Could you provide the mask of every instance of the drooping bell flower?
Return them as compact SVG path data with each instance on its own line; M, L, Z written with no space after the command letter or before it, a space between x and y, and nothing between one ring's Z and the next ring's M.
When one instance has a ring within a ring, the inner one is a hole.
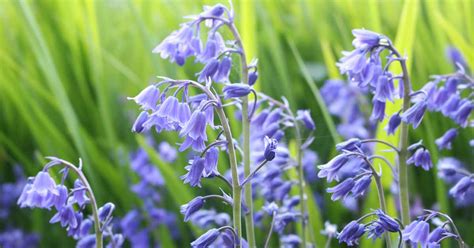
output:
M296 119L302 121L305 126L307 129L312 131L316 129L315 123L311 117L310 110L298 110Z
M422 248L427 243L429 234L429 225L426 221L420 220L415 220L407 226L405 228L402 233L403 240L405 241L409 241L416 244L421 244Z
M207 141L206 126L207 126L206 117L205 113L198 109L193 112L188 122L184 126L180 133L180 137L186 137L185 140L180 147L178 151L183 151L190 147L195 151L202 152L205 148L205 141Z
M247 84L237 83L233 83L235 84L228 84L223 88L224 98L225 99L235 98L247 96L252 90L251 86L250 86Z
M265 138L265 144L264 157L267 161L271 161L275 158L276 154L276 150L278 143L277 139L269 138L266 135Z
M398 127L401 123L401 118L399 113L398 112L394 114L390 117L386 130L388 135L393 135Z
M132 132L139 133L144 132L142 131L146 130L146 129L144 125L147 120L148 120L149 116L148 112L146 111L142 111L137 118L132 127Z
M188 183L192 186L194 187L196 186L200 187L200 181L203 174L205 162L205 160L206 159L195 156L190 165L185 168L189 171L184 175L180 177L183 179L185 184Z
M191 243L191 247L196 248L203 248L208 247L218 238L220 233L218 229L212 228Z
M365 233L365 226L361 224L356 221L352 221L346 225L341 232L337 235L337 239L339 240L339 243L345 242L346 244L350 246L357 245L361 236Z
M347 178L342 182L335 186L327 189L328 194L329 193L332 193L331 200L335 201L340 199L344 199L351 191L355 185L354 179L352 178Z
M138 104L140 105L142 109L147 110L155 110L158 101L160 96L160 92L158 88L154 85L150 85L141 91L137 96L133 97L129 97L126 99L133 100Z
M181 206L180 211L184 216L184 221L187 222L194 213L195 213L202 208L204 204L204 200L203 197L199 196L196 197L189 202L188 203Z
M70 226L72 228L76 228L78 225L78 221L77 221L75 212L72 206L72 204L69 204L58 210L58 212L53 216L49 222L51 223L55 223L60 222L62 227Z
M427 102L423 100L416 103L412 106L405 112L401 115L402 120L406 123L412 124L414 128L417 128L421 122L425 113L427 106Z
M441 137L435 140L436 145L437 145L440 150L445 149L451 149L451 144L458 134L458 132L456 128L451 128L453 129L450 129Z
M21 208L27 207L34 208L34 207L41 208L46 208L48 209L54 205L54 201L59 194L56 187L56 184L47 171L41 171L34 177L33 182L29 182L24 188L18 200L18 204L19 204Z

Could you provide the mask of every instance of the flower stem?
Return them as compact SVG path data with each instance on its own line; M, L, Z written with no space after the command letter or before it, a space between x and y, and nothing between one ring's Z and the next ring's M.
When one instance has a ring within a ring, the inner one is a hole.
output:
M92 209L92 214L94 221L94 228L96 239L96 248L102 248L103 246L102 230L101 230L99 217L98 213L98 209L97 202L91 187L87 179L80 169L71 163L61 159L53 158L51 159L57 160L60 162L75 173L84 186L86 190L88 197L89 197Z
M243 147L243 154L244 176L247 177L250 173L250 125L248 104L249 100L247 95L242 98L242 125ZM252 186L250 182L244 186L244 190L245 202L248 208L248 213L246 213L245 218L247 241L250 248L256 247L255 236L254 224L253 217L253 209ZM240 35L234 23L233 22L228 25L236 41L236 44L240 47L241 51L239 54L241 61L241 83L248 84L248 70L246 54L244 49Z
M300 202L300 213L302 217L301 219L302 237L302 247L307 247L307 237L306 233L307 217L307 204L305 192L305 186L304 171L302 163L302 157L301 146L302 146L301 142L302 140L300 127L295 115L289 108L286 108L287 112L293 120L295 134L296 150L296 158L298 174L298 182Z
M401 213L401 220L404 225L408 225L410 222L409 208L410 208L409 200L408 185L408 170L406 161L408 157L408 142L409 128L408 123L402 121L400 128L399 159L398 167L399 185L399 197ZM400 60L401 69L402 67L404 89L403 98L403 103L402 112L406 112L410 106L411 95L410 97L410 79L408 73L407 65L405 58ZM390 50L399 58L402 58L399 52L392 46L390 46Z
M383 187L381 181L381 177L376 173L374 173L374 177L378 194L379 202L381 209L384 213L387 213L387 209L385 200ZM385 232L385 239L387 247L392 247L392 243L391 241L390 234L387 232Z

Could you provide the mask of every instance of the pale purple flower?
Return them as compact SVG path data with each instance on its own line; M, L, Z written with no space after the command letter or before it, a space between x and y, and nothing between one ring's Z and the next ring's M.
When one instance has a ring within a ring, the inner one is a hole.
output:
M71 201L76 203L80 206L84 206L86 204L90 201L86 194L86 189L81 180L77 179L76 179L74 183L73 196L72 194Z
M184 221L187 222L194 213L195 213L203 207L204 201L203 197L199 196L196 197L189 202L188 203L181 206L180 211L184 216Z
M402 233L403 240L405 241L409 241L416 244L421 244L422 247L427 243L429 234L429 225L426 221L420 220L416 220L412 222L407 226L406 226Z
M277 140L272 138L267 138L269 137L265 136L265 144L264 157L267 161L271 161L275 158L276 154L276 151L275 151L277 148L278 142Z
M361 29L353 29L352 32L355 38L352 43L354 47L359 48L368 48L376 46L380 45L379 44L380 39L384 38L386 37L382 35L369 30Z
M297 120L298 120L302 121L307 129L312 131L316 129L315 123L314 122L311 116L310 110L298 110L297 113Z
M99 219L100 221L104 222L111 218L112 212L114 211L115 207L114 203L108 202L98 209Z
M455 186L450 189L449 192L450 195L455 198L464 198L464 197L466 193L473 184L474 186L474 181L473 176L465 176L455 184Z
M132 132L139 133L144 132L142 131L146 130L146 129L144 125L147 120L148 120L149 116L148 112L146 111L142 111L137 118L132 127Z
M248 78L248 83L251 87L252 86L256 83L256 81L258 78L258 71L253 71L249 73Z
M290 235L285 235L280 238L280 241L283 246L281 247L286 248L296 248L300 246L301 240L299 236L294 234L288 234Z
M344 150L351 151L358 151L358 149L361 149L361 144L362 146L361 140L357 138L352 138L343 142L336 144L336 150L339 151L346 151Z
M18 200L18 204L19 204L21 208L27 207L34 208L34 207L41 208L45 208L49 209L54 205L56 197L59 196L59 192L57 191L56 184L49 174L49 173L44 171L40 171L34 178L32 182L27 183L22 192Z
M204 176L207 177L211 177L220 174L217 168L218 162L219 152L218 148L214 146L207 151L204 157Z
M327 178L327 182L332 182L334 179L339 180L339 174L338 174L342 167L347 163L349 159L347 155L345 154L341 154L335 157L326 164L318 166L320 170L318 173L318 177L323 178Z
M188 183L193 187L198 186L200 187L200 181L204 170L205 160L206 159L195 156L190 165L185 168L189 171L184 175L180 178L183 179L185 184Z
M204 67L198 74L198 82L205 82L210 79L212 79L217 72L219 68L219 61L216 59L212 58Z
M445 149L451 149L451 144L453 140L457 137L458 133L457 129L456 128L452 128L447 131L446 132L443 136L435 140L436 145L437 145L440 150Z
M196 110L191 116L189 120L180 132L181 137L187 136L185 140L180 147L178 151L183 151L190 147L194 150L200 152L205 149L205 141L207 141L206 127L207 125L206 119L206 115L203 111Z
M413 155L407 160L407 164L413 164L418 167L422 167L423 169L427 171L433 166L432 163L430 154L428 150L424 148L419 148L421 149L417 149Z
M384 102L388 100L393 102L395 89L394 88L393 81L386 76L387 75L383 75L378 78L377 83L375 90L375 92L374 99L378 101Z
M223 91L224 95L224 99L236 98L246 96L252 91L252 89L250 85L241 83L235 83L231 84L228 84L224 86Z
M339 243L345 242L346 244L350 246L357 245L361 236L365 233L365 226L361 224L356 221L352 221L346 225L338 235L337 238L339 241Z
M394 114L393 114L389 120L388 124L386 128L386 129L388 135L393 135L398 127L401 123L401 118L399 113L398 112Z
M369 175L362 176L356 179L355 182L354 186L351 191L351 194L354 196L352 197L356 197L364 195L370 185L372 179L372 175L371 174L367 174Z
M401 114L402 121L413 125L414 128L417 128L421 122L425 113L427 106L427 102L423 100L416 103L412 106L405 112Z
M370 118L373 120L381 121L384 119L385 115L385 109L386 105L385 102L374 99L373 102L373 108L372 113Z
M72 206L72 204L69 204L58 210L58 212L51 218L49 222L51 223L55 223L60 222L62 227L64 227L68 226L72 228L76 228L78 225L78 221L77 221L75 212Z
M208 247L218 238L220 233L218 229L212 228L191 243L191 247L196 248L204 248Z
M348 178L344 180L344 181L333 187L329 188L326 190L328 193L332 193L331 200L335 201L341 199L345 198L351 191L354 188L355 184L353 178Z
M137 96L133 97L128 97L129 100L133 100L138 104L140 105L142 109L147 110L155 110L160 96L160 92L158 88L154 85L150 85L141 91Z

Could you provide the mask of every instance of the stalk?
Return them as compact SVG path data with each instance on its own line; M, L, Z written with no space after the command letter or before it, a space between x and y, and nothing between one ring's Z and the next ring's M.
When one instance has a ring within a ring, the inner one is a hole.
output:
M96 248L103 248L103 238L102 231L100 226L100 222L98 212L97 202L91 187L87 179L80 169L75 166L67 161L60 159L58 159L54 158L54 159L59 161L64 165L75 173L86 189L87 194L90 200L92 210L92 214L94 221L94 228L96 239Z
M242 125L243 147L243 157L244 173L244 177L247 177L250 173L250 125L248 103L248 96L240 98L242 99ZM252 187L252 183L247 183L244 187L245 202L248 208L248 212L245 216L245 220L247 240L249 247L253 248L256 247L255 234L253 216L253 208ZM233 34L237 44L241 50L240 54L241 66L241 82L244 84L248 84L248 69L246 55L242 42L240 35L233 22L229 27Z
M387 213L386 201L385 200L383 187L381 181L381 177L376 173L374 173L374 177L378 194L379 202L381 209L384 213ZM385 235L386 245L391 248L392 246L391 238L389 233L387 232L383 235Z
M408 155L408 150L407 150L409 143L408 136L409 132L409 128L408 123L402 122L400 129L399 157L398 170L399 191L400 193L399 197L401 212L401 219L403 225L408 225L410 222L409 208L410 208L409 200L408 185L408 168L406 162ZM411 97L410 96L410 80L406 63L406 61L393 46L390 46L390 50L400 59L400 64L402 69L403 77L404 91L402 112L405 112L409 109Z
M229 159L231 168L232 178L233 202L233 217L234 227L238 241L237 244L237 248L241 247L240 237L241 239L241 189L239 184L239 180L237 168L237 163L235 150L231 131L228 120L222 107L217 107L216 110L218 116L221 122L227 142L227 147L229 155Z
M300 206L301 217L302 237L302 247L307 247L307 237L306 233L307 215L307 211L305 189L305 185L304 172L302 162L301 141L302 139L299 125L295 117L292 112L288 108L288 112L290 112L294 120L295 130L295 134L296 150L297 154L296 154L298 174L298 184L299 188Z
M223 134L226 139L227 143L227 148L229 156L229 161L231 169L232 180L233 212L233 221L236 237L238 240L236 247L239 248L241 247L241 218L241 188L239 182L237 167L237 162L233 138L228 119L226 115L222 106L216 106L215 109L218 116L223 129ZM165 79L170 83L179 84L184 83L188 83L197 88L201 90L213 101L220 102L218 98L207 88L201 84L195 81L189 80L179 80Z

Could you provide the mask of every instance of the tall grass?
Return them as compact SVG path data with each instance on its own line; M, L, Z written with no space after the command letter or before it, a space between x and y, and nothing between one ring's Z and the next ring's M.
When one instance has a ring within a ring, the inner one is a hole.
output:
M51 154L74 162L80 156L84 161L86 173L97 192L99 202L114 201L118 207L118 215L123 214L137 202L128 188L128 152L145 143L130 132L130 126L136 113L135 106L126 101L126 96L134 95L157 75L176 77L192 76L197 70L191 65L178 69L151 53L152 48L182 21L182 16L198 12L202 4L211 4L218 1L145 1L119 0L115 1L3 0L0 5L0 171L5 174L14 163L20 163L30 176L38 170L42 157ZM474 2L467 0L447 1L429 0L384 1L302 0L298 1L244 0L235 2L238 22L241 28L245 45L251 57L259 57L259 88L276 98L284 94L295 107L311 109L318 128L314 147L324 163L331 154L335 143L341 139L335 134L334 120L328 117L318 92L325 79L340 77L335 64L342 49L350 49L351 29L363 27L387 34L409 58L414 87L418 88L427 81L430 74L449 73L452 69L444 57L444 49L449 44L456 46L465 54L470 64L474 67ZM437 179L434 173L419 174L412 169L411 185L413 194L420 196L426 208L438 202L443 210L449 210L461 227L461 233L468 234L473 232L474 211L454 209L447 198L444 184ZM169 209L176 209L195 194L192 189L181 185L178 176L184 173L183 161L174 165L163 164L156 156L153 160L165 175L169 187L183 194L167 194ZM33 211L33 215L24 215L20 224L26 227L33 223L32 228L50 238L41 240L46 248L67 242L63 230L45 224L48 217ZM323 213L312 199L310 209L319 213L312 223L313 228L320 228L323 220L344 224L351 215L337 203L326 200ZM410 137L414 140L423 137L429 145L453 124L431 113L426 123ZM435 159L444 156L455 156L472 165L473 158L472 149L465 145L474 135L465 130L456 141L453 150L437 155L435 147L430 147ZM376 201L370 195L363 209L376 208ZM311 186L314 192L324 192L324 184ZM186 244L194 237L187 235L178 244ZM474 237L465 235L468 243L473 243ZM182 231L193 227L181 225ZM385 139L381 131L378 136Z

